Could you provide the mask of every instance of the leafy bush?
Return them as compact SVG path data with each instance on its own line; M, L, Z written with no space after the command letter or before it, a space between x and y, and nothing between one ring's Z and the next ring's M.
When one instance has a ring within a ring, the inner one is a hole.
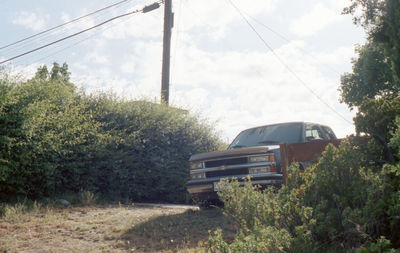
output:
M84 192L90 192L113 200L158 201L183 202L187 198L184 184L189 177L188 160L191 154L217 149L221 143L211 126L190 115L187 111L145 101L125 101L111 95L103 94L87 96L69 81L68 65L61 66L55 63L50 71L44 66L39 68L34 78L24 82L12 82L4 75L0 81L0 200L8 200L27 197L33 199L51 196L59 196Z
M279 230L274 227L268 226L260 226L256 225L253 229L252 233L245 235L244 233L240 233L232 244L229 244L223 240L221 230L215 231L213 236L210 236L208 243L208 252L228 253L235 252L239 253L244 252L254 253L261 252L285 252L289 247L291 243L292 239L288 232L283 229Z
M394 253L399 252L392 248L391 249L391 244L389 240L388 240L383 236L380 238L375 242L374 243L370 242L366 244L366 246L360 248L355 252L360 253Z
M208 251L223 252L240 252L240 250L250 250L254 252L346 252L375 241L384 236L393 247L399 247L400 235L400 220L398 215L400 211L400 165L381 165L373 160L382 157L382 151L371 141L367 146L365 141L361 141L356 138L350 138L338 148L329 145L318 161L313 167L302 172L297 164L292 164L288 170L288 183L279 190L271 188L260 191L248 181L242 188L236 180L230 183L224 182L222 190L219 195L224 204L224 212L239 226L239 234L232 244L223 241L219 232L210 236Z
M355 251L357 247L359 252L395 252L391 247L400 248L400 100L399 96L400 78L399 38L400 2L396 0L352 0L349 7L345 8L343 13L354 15L354 22L362 25L368 34L367 43L357 49L358 58L353 60L353 72L342 75L340 89L342 102L346 103L350 109L358 108L354 119L357 135L364 134L370 138L370 142L358 141L359 137L348 138L338 149L329 145L319 161L311 169L301 173L292 168L289 173L289 183L276 193L267 190L262 197L260 192L252 191L250 185L241 189L227 187L221 194L227 213L241 225L241 232L245 237L238 237L236 241L230 245L222 241L218 234L210 239L210 249L221 249L224 253L236 250L235 245L249 241L254 245L262 245L264 239L256 239L260 226L264 228L271 226L278 231L285 229L292 238L288 251L297 252L304 250L297 241L305 241L309 252L344 252ZM255 251L269 252L257 246ZM233 196L224 195L229 192L237 195ZM299 228L304 233L296 233ZM262 216L263 211L270 215ZM307 210L307 215L302 214Z
M239 234L234 243L230 244L224 243L219 232L209 238L209 250L219 252L286 252L293 248L297 248L295 252L309 252L313 247L313 243L311 235L311 228L315 226L315 221L312 216L312 208L301 205L302 190L295 188L284 186L279 190L271 187L261 191L248 180L243 187L236 181L228 183L224 182L222 189L218 194L224 205L225 214L233 220L239 228ZM300 175L299 166L292 165L289 170Z
M9 89L7 97L0 106L0 110L4 128L1 134L7 142L3 144L2 156L7 166L2 167L2 172L0 188L1 198L5 199L17 196L32 198L36 198L53 194L62 187L62 183L58 179L65 176L65 165L70 171L75 164L67 160L72 156L81 155L89 148L98 144L99 136L99 124L89 117L85 112L85 106L81 101L82 96L71 83L67 82L67 77L59 77L54 73L58 73L55 65L50 79L41 68L37 71L43 74L26 82L14 85L2 84ZM76 180L69 179L69 185L77 185Z
M358 230L356 224L363 224L362 208L368 198L366 185L367 181L363 174L362 170L366 159L360 151L352 148L347 142L337 149L333 146L328 146L321 159L309 172L305 174L305 193L303 201L304 205L312 206L314 210L314 217L317 221L313 232L317 240L323 242L344 242L348 245L354 245L362 242L364 239Z
M99 164L101 173L98 188L101 192L105 189L118 195L132 198L136 200L181 201L185 200L186 192L184 185L188 178L188 160L191 154L218 149L220 142L208 125L200 124L197 119L184 110L164 106L144 101L120 101L110 96L91 97L92 104L89 108L97 120L103 124L103 130L107 132L112 136L112 140L107 147L107 153L97 153L101 157L95 157L95 160L108 161L106 168L103 163ZM115 172L111 175L107 171L111 169ZM111 185L101 185L104 181ZM103 173L110 179L105 180Z

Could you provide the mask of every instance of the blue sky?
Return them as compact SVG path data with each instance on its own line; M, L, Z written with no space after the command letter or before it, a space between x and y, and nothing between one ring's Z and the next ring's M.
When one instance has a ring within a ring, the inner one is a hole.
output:
M345 105L338 103L340 75L351 70L351 59L354 55L355 44L364 44L365 36L361 28L354 25L350 16L341 15L341 10L349 4L349 0L256 0L250 1L232 0L244 14L272 49L268 49L231 5L229 0L173 0L173 10L175 14L175 24L172 38L170 104L192 110L205 120L216 122L216 126L225 140L231 141L237 133L245 128L272 123L292 121L310 121L330 125L340 138L355 131L351 123L355 112L350 112ZM125 98L144 98L159 102L160 93L163 15L163 6L156 10L146 14L139 13L123 19L119 19L100 28L18 59L7 64L12 71L21 72L28 78L38 66L56 61L60 63L68 62L73 81L87 92L111 91ZM88 1L2 0L0 6L0 29L5 36L0 36L0 47L41 31L117 2L109 0ZM5 59L101 22L111 17L151 4L148 0L129 0L118 6L71 24L45 36L27 42L19 46L0 50L0 59ZM280 35L270 31L265 26L271 28Z

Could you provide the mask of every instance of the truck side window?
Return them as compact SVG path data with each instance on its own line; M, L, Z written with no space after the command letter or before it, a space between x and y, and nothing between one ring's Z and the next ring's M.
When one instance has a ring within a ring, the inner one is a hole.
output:
M325 134L329 139L330 140L336 139L336 137L332 130L328 127L325 126L321 126L322 130L326 133Z
M318 126L314 125L311 125L307 124L306 126L306 130L305 134L307 142L308 141L316 140L320 140L324 139L324 137L321 131Z

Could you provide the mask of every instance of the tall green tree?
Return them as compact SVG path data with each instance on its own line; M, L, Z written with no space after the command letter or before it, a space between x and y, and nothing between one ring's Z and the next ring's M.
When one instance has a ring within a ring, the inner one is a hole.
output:
M397 0L351 0L352 4L347 8L344 9L344 13L349 14L353 14L354 18L354 22L363 26L368 34L369 36L369 41L377 42L381 44L390 63L394 80L396 81L396 85L399 86L400 76L400 2ZM354 15L361 8L361 15Z
M352 4L344 10L344 13L351 14L355 14L358 9L362 10L362 14L354 17L354 22L363 26L368 34L368 41L364 46L357 48L358 58L353 60L353 69L352 73L347 73L342 76L340 89L341 93L341 101L347 104L352 109L357 107L358 111L354 120L357 132L368 134L374 138L382 145L385 156L384 160L394 164L396 159L393 153L393 148L388 145L393 133L396 129L395 119L400 113L399 93L400 91L400 28L400 2L397 0L352 0Z
M374 189L365 189L371 194L364 208L365 215L370 221L365 224L369 234L376 238L381 234L389 238L395 247L400 247L400 221L397 214L400 213L400 158L399 154L400 148L399 136L400 128L400 6L399 0L351 0L352 4L343 13L354 14L354 22L363 26L368 34L367 44L358 49L358 58L353 61L353 72L343 75L340 88L342 99L349 107L358 109L354 122L358 133L364 133L374 138L381 145L384 155L383 159L373 159L372 163L381 164L376 175L370 178ZM355 15L357 11L361 9L361 14Z

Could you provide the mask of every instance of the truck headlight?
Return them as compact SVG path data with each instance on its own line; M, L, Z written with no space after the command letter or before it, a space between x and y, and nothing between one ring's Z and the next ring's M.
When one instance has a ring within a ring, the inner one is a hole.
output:
M199 169L203 168L203 162L191 162L190 165L190 169Z
M269 156L251 156L250 155L249 160L250 163L265 162L269 161Z
M206 176L204 172L202 173L191 173L190 175L190 179L202 179L206 178Z
M249 174L254 174L265 173L270 172L270 168L268 167L256 167L252 168L249 168Z
M250 156L248 162L249 160L249 163L266 162L275 162L275 158L274 154L266 154L268 155L256 156Z

